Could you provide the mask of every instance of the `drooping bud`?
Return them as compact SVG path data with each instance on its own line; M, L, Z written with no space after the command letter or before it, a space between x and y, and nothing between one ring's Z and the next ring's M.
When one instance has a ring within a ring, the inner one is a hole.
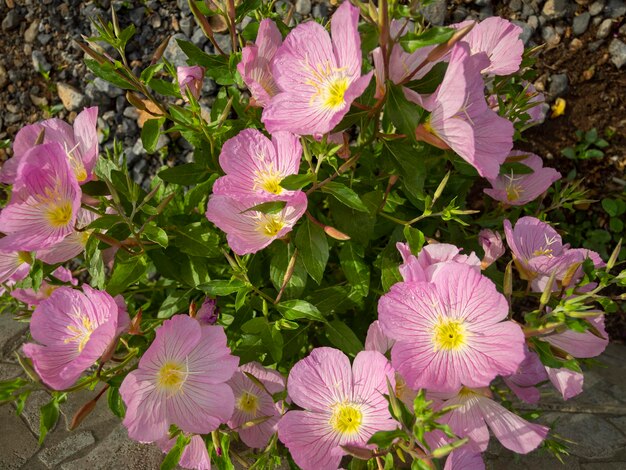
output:
M196 66L183 66L177 67L177 76L181 94L186 101L187 99L187 90L194 98L198 99L202 90L204 75L205 71L203 67L195 65Z
M480 231L478 238L479 243L483 249L485 254L480 267L484 270L492 264L504 254L505 249L501 235L497 232L487 229L485 229Z
M216 299L206 298L202 305L198 310L195 317L201 324L212 325L216 323L219 315L219 309L217 306Z

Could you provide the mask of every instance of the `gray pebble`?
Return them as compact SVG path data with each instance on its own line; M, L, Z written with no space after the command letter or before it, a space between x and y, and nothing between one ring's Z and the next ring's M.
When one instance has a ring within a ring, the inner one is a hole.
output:
M136 27L140 27L142 24L143 19L146 9L145 7L141 6L129 11L127 14L128 18Z
M195 23L194 19L191 17L183 17L179 22L180 29L182 33L189 37L192 37L193 31L193 30Z
M593 16L599 15L603 10L604 8L604 1L602 0L598 0L594 2L589 6L589 13Z
M34 20L26 30L24 33L24 39L26 43L33 43L37 37L39 22L38 20Z
M446 16L447 10L447 0L436 0L422 8L422 12L425 19L429 22L434 25L443 25Z
M547 19L552 20L559 19L565 17L568 13L571 7L569 0L547 0L543 7L542 12Z
M123 116L130 119L137 120L139 116L139 112L135 107L131 106L127 106L124 110L123 112Z
M588 50L592 52L596 51L603 43L605 41L602 39L588 43Z
M40 44L45 46L46 45L51 41L53 35L42 33L37 36L37 39Z
M518 12L522 10L523 6L522 1L520 0L511 0L509 3L509 8L513 11Z
M227 54L229 54L232 50L232 44L231 39L229 34L215 34L214 37L215 41L222 50Z
M0 90L5 87L8 83L9 82L9 78L5 67L1 64L0 65Z
M124 94L124 91L121 89L98 77L93 81L93 83L97 90L111 98L115 98Z
M531 26L526 23L521 21L513 20L512 23L522 28L522 33L520 34L520 38L524 44L525 45L527 44L531 37L534 32L534 30Z
M314 4L312 11L313 17L317 19L324 19L328 18L328 6L324 3L319 3L315 5Z
M553 99L561 96L567 92L568 88L568 77L566 73L562 73L560 74L555 74L551 76L550 80L549 93Z
M541 32L542 38L546 44L551 45L557 45L560 41L560 37L556 31L554 27L548 25L543 27Z
M536 14L536 10L530 5L524 2L521 15L521 19L525 19L532 15Z
M6 125L14 124L18 122L22 119L22 115L18 113L6 113L4 114L5 124L8 124Z
M32 63L34 68L36 72L43 71L47 72L50 71L52 67L42 52L38 50L34 50L31 55Z
M493 16L493 8L489 5L488 5L481 8L479 14L479 20L484 20L489 17Z
M612 27L613 21L612 19L604 19L600 24L597 31L596 35L597 39L604 39L608 36L610 32Z
M618 39L613 39L609 46L609 51L611 58L611 60L616 66L619 69L626 64L626 44Z
M191 42L198 47L201 48L206 44L208 40L203 31L199 28L197 28L193 33L191 37Z
M527 21L527 25L534 30L536 30L539 26L539 21L537 17L538 16L533 15L529 17Z
M176 39L188 40L187 36L183 34L179 33L174 35L170 40L164 52L164 57L176 67L183 66L187 66L187 57L177 43Z
M12 9L8 11L8 12L2 22L2 31L11 31L15 29L19 26L21 19L18 9Z
M295 7L296 12L304 16L310 14L312 6L311 4L311 0L296 0Z
M588 12L584 12L574 18L572 27L574 35L579 36L586 32L592 15Z
M623 0L610 0L607 6L608 14L613 18L617 18L626 15L626 2Z
M455 23L462 22L467 16L469 12L464 6L460 5L452 12L452 21Z

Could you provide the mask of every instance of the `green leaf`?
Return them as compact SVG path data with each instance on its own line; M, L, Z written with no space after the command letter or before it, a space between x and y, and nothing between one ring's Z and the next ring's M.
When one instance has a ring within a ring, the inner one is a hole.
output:
M173 97L180 98L180 93L179 89L176 84L162 79L153 78L149 80L148 84L151 89L162 95L167 96Z
M343 245L339 255L340 263L344 273L353 290L357 292L364 297L368 296L370 281L370 269L368 265L364 260L364 256L363 247L352 242L348 242Z
M59 403L57 399L53 398L50 402L40 408L40 419L39 442L39 446L43 443L46 436L49 431L53 429L57 422L60 414Z
M160 466L160 470L174 470L177 466L180 460L185 448L189 443L191 438L182 433L178 435L175 445L172 448L167 454Z
M85 249L85 259L90 277L90 285L95 288L100 289L104 288L105 279L104 261L100 249L98 248L99 240L93 235L91 235L87 242Z
M98 77L120 88L138 91L133 83L129 79L124 76L125 72L115 68L113 64L106 62L101 64L94 60L90 59L85 59L85 63L90 70Z
M107 392L107 402L110 409L114 415L120 418L125 418L125 408L124 403L119 392L119 387L110 387Z
M354 356L363 350L363 345L354 332L343 322L339 320L333 320L325 324L325 330L326 336L331 343L345 353L351 356Z
M533 169L520 162L512 162L510 163L505 163L501 165L500 169L499 174L504 175L508 175L515 174L513 175L529 174L534 173Z
M141 133L141 137L143 145L145 149L149 154L155 152L158 141L160 134L160 129L164 122L164 118L159 118L155 119L148 119L144 124Z
M250 320L242 325L242 332L259 335L264 346L270 353L274 361L278 362L282 359L283 351L283 339L280 331L268 322L266 318L262 317L258 317Z
M403 233L409 244L412 254L417 255L421 250L425 242L425 237L423 233L418 229L414 228L410 226L404 226Z
M81 186L82 193L87 194L91 196L105 196L109 195L109 191L107 186L104 181L89 181Z
M190 299L190 290L183 291L181 290L176 290L168 295L159 307L157 317L160 318L169 318L177 313L187 311L189 307Z
M200 65L204 67L207 76L214 79L219 85L227 85L235 83L234 76L230 69L229 60L228 56L214 55L209 55L190 42L180 39L176 39L178 45L189 58L188 63L195 65Z
M452 28L438 26L430 28L424 32L419 34L413 33L408 33L400 39L400 44L406 52L413 53L418 49L426 46L440 44L446 42L452 37L456 30Z
M422 113L422 108L407 100L404 94L402 86L395 85L390 82L388 84L387 107L388 115L399 133L404 134L411 140L415 140L415 131L420 121Z
M144 83L148 84L155 74L163 69L164 65L161 61L148 67L141 72L140 78Z
M154 222L151 222L144 227L143 234L147 239L156 243L165 248L167 247L169 242L167 234L163 229L157 226Z
M430 94L436 91L437 88L442 82L448 67L448 63L444 62L439 62L422 78L408 82L405 86L419 94Z
M128 287L140 279L146 271L148 265L145 255L131 256L124 251L120 250L116 255L113 273L107 285L106 291L112 296L122 293Z
M255 205L241 212L258 211L267 214L272 214L277 213L283 210L286 204L286 201L270 201Z
M240 290L246 287L246 283L240 280L212 280L197 287L208 295L213 296L225 296L231 294Z
M289 266L289 263L295 251L295 247L293 243L286 244L283 243L279 244L272 244L269 248L271 254L270 267L270 278L277 292L281 289L286 272ZM299 297L303 292L307 282L308 276L301 256L297 254L295 265L291 277L285 287L283 293L283 299L287 300Z
M324 271L329 257L329 249L326 235L323 229L306 218L296 233L295 244L299 251L299 255L303 261L306 270L315 281L320 285Z
M281 180L280 185L283 188L287 190L299 190L305 187L311 183L315 180L315 175L312 173L308 173L306 174L300 174L290 175Z
M392 444L395 439L399 438L404 440L408 440L408 437L405 431L401 429L394 429L396 430L384 431L379 431L371 436L367 443L370 444L374 444L380 449L384 449L388 447Z
M218 235L211 231L207 225L201 222L197 222L181 227L177 227L172 231L173 239L172 243L182 251L182 252L196 256L210 258L222 257L219 247L220 240Z
M178 185L188 186L202 182L210 175L209 171L202 165L194 163L187 163L163 170L158 173L158 176L163 180L169 183L180 184Z
M275 306L286 320L292 320L305 319L317 321L326 322L326 320L318 309L317 307L306 301L302 300L292 300L281 302Z
M106 214L99 217L87 226L86 229L103 229L107 230L111 228L115 225L119 223L123 222L122 217L116 214Z
M603 208L607 213L609 216L614 217L618 215L618 204L616 200L606 198L601 201L601 204Z
M321 187L322 192L333 195L336 199L352 209L362 212L369 212L367 208L356 193L354 191L343 184L335 181L332 181Z

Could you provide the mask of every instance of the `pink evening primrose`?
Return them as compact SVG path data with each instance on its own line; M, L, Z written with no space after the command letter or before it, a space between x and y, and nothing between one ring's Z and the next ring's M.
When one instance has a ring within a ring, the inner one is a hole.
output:
M235 409L231 418L227 423L230 428L237 431L243 443L252 448L263 448L268 444L270 437L277 431L277 424L282 414L283 402L274 403L272 395L285 390L285 379L281 374L274 370L266 368L257 362L252 362L239 367L229 382L235 397ZM260 388L254 381L249 378L246 374L253 375L265 388Z
M246 129L224 143L219 159L220 165L226 174L218 179L213 186L213 195L224 195L237 200L244 200L251 199L255 201L253 205L266 201L281 200L288 200L295 195L303 192L286 190L279 185L286 176L297 174L299 169L302 152L302 148L298 138L293 134L286 132L275 132L270 140L262 133L255 129Z
M524 50L524 45L520 37L522 29L509 21L499 17L490 17L478 23L462 40L469 45L471 54L486 53L489 59L489 64L482 69L482 73L490 75L509 75L519 70ZM461 29L473 21L465 21L451 26L457 29Z
M485 470L485 465L480 453L473 450L470 445L467 444L451 452L447 459L443 470Z
M8 235L0 240L0 249L31 251L47 248L59 242L72 232L81 203L81 190L62 148L58 142L36 146L22 155L9 203L0 213L0 231Z
M519 399L527 403L533 404L539 402L540 398L540 391L534 386L548 379L545 368L538 356L535 352L531 351L525 345L525 357L518 369L514 374L502 378L506 384Z
M31 288L25 289L18 288L11 291L11 296L27 304L31 307L39 305L44 300L50 297L53 292L62 285L57 284L53 284L44 279L41 284L39 289L36 291ZM51 276L57 280L62 282L69 283L74 286L78 285L78 280L74 278L71 271L61 266L60 266L52 272Z
M263 108L268 105L272 97L279 93L279 88L275 81L271 71L271 63L278 49L282 43L282 36L275 23L269 19L264 19L260 23L255 44L247 44L242 50L242 60L237 66L238 71L242 77L244 82L250 91L255 104Z
M512 170L510 174L499 175L495 178L488 178L492 188L483 189L485 193L494 199L509 205L515 206L524 205L534 200L547 190L554 182L561 178L561 174L553 168L544 168L542 159L538 156L534 154L517 150L514 150L509 154L508 159L519 163L529 168L533 172L525 174L515 174Z
M394 386L394 371L385 357L376 351L363 351L357 354L352 367L347 356L337 349L321 347L313 350L310 355L293 366L288 379L288 393L292 401L304 410L289 410L278 423L278 436L289 450L295 462L304 470L335 470L346 453L341 446L367 447L367 441L377 431L394 429L399 426L391 417L388 410L388 403L384 396L387 392L387 380Z
M212 325L216 323L218 319L219 313L219 309L217 305L216 299L212 299L207 297L204 301L200 308L196 313L195 319L202 324L207 325Z
M449 262L438 269L430 282L401 282L394 285L388 293L381 297L378 305L379 319L383 333L396 341L391 354L393 366L405 379L409 387L415 389L423 388L444 392L456 390L463 385L470 387L485 387L499 374L506 375L514 373L524 358L524 335L520 327L512 321L505 321L509 311L508 303L492 282L476 269L464 264Z
M196 65L191 66L181 66L177 67L177 78L181 94L183 99L187 100L187 91L196 99L200 98L199 97L202 89L205 71L203 67Z
M207 434L230 419L234 409L234 399L232 390L226 383L237 369L238 359L231 354L226 342L226 336L221 326L205 325L186 315L177 315L162 324L156 331L156 337L139 362L138 368L127 375L119 390L127 408L124 423L132 439L142 442L154 442L166 435L171 424L178 426L185 433Z
M58 243L48 248L37 251L36 258L48 264L53 264L65 262L83 253L92 231L93 230L74 230ZM93 222L97 218L97 214L86 209L80 208L77 215L76 228L83 229Z
M9 251L0 250L0 284L10 280L17 281L24 279L28 275L32 261L32 257L29 252Z
M582 332L578 332L568 329L559 333L547 335L541 338L553 346L566 352L576 358L590 358L598 356L603 353L608 344L608 333L606 332L604 315L598 315L598 316L586 319L588 323L595 328L602 337L597 336L589 330Z
M219 195L212 195L207 205L206 217L220 229L226 233L228 243L232 250L239 255L257 252L290 232L295 224L306 211L307 197L302 191L289 200L283 209L274 213L265 213L254 210L249 210L253 203L238 201L227 196Z
M468 255L461 254L461 249L451 244L441 243L434 243L424 246L417 257L412 254L408 243L404 243L398 242L396 246L402 257L404 262L399 269L402 276L405 282L411 282L430 281L438 269L443 266L448 262L460 263L468 265L480 271L481 263L478 257L472 252Z
M418 127L416 134L418 138L441 148L450 148L475 168L482 177L496 178L500 167L512 149L514 128L512 123L498 115L489 108L484 96L484 85L480 71L488 65L488 57L483 53L470 56L469 46L461 41L452 48L448 69L439 88L422 104L431 114L426 122Z
M209 454L206 445L201 435L192 435L190 441L183 451L178 465L183 469L198 470L211 470L211 464ZM163 452L167 453L173 448L176 443L176 438L170 439L167 435L164 437L156 441L157 445Z
M33 313L30 325L31 336L40 344L28 343L23 346L23 353L32 360L34 368L45 384L56 390L63 390L73 385L83 372L93 365L107 349L118 333L118 324L128 324L127 313L121 310L111 296L106 292L93 289L87 285L83 285L83 292L67 287L60 287L38 305Z
M363 93L370 81L373 71L361 77L361 47L358 29L359 9L346 0L336 11L331 20L332 41L325 29L318 23L311 21L299 25L291 31L277 52L272 63L272 73L280 91L263 110L262 120L270 133L282 130L300 135L323 134L330 132L340 121L348 111L353 100Z
M546 366L545 369L549 379L552 384L559 392L564 400L568 400L578 395L583 392L584 375L580 372L565 368L551 368Z
M14 156L4 163L0 171L0 182L8 184L15 184L21 159L34 146L43 130L44 133L43 143L58 143L63 150L63 154L68 160L77 180L81 184L88 182L92 177L92 172L98 156L97 122L98 112L97 106L84 109L76 118L73 127L61 120L56 118L50 119L24 127L17 133L13 146Z
M485 269L491 265L505 253L505 249L501 234L488 229L484 229L479 232L478 241L482 248L485 254L481 263L481 268Z

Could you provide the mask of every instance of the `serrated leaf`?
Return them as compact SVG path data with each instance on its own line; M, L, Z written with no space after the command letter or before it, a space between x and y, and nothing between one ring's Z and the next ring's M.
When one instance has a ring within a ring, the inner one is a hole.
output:
M297 231L295 239L295 244L299 251L299 255L303 261L305 267L310 276L320 285L329 256L329 251L328 242L324 230L317 225L306 219Z

